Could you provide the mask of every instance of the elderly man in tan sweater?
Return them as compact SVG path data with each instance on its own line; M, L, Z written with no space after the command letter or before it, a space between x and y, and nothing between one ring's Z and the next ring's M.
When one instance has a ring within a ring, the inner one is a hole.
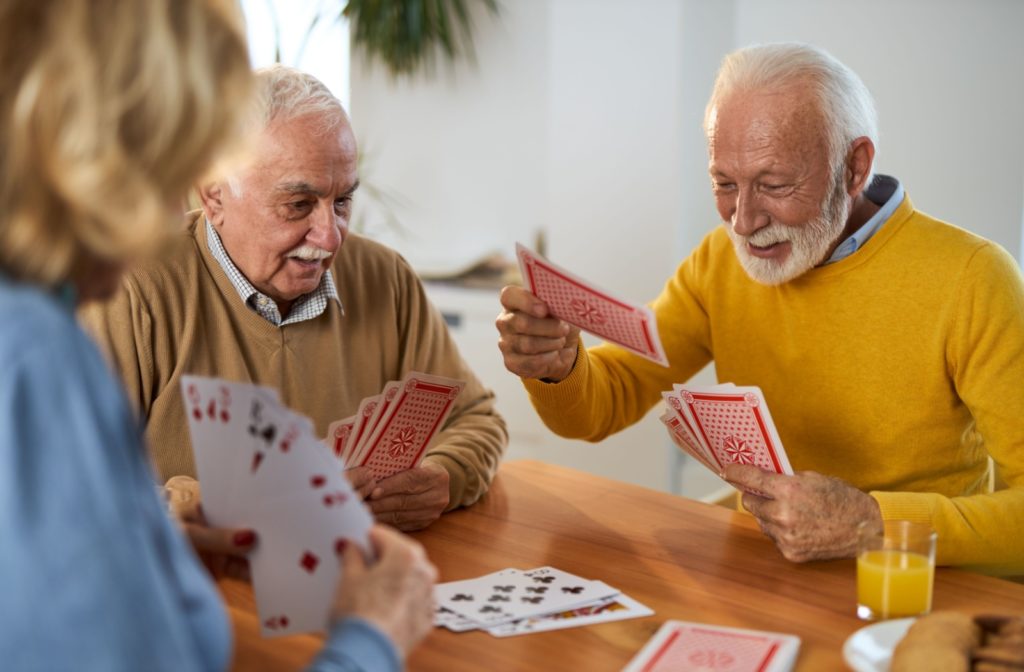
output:
M474 503L488 487L508 440L505 424L494 408L494 399L461 358L440 314L429 302L414 272L397 252L347 231L353 197L358 185L356 143L341 103L315 77L276 65L257 73L261 94L263 126L243 167L224 182L201 186L202 211L191 214L184 234L176 238L160 262L129 272L116 299L82 314L83 321L107 350L144 418L155 465L162 479L196 474L179 384L182 374L209 375L275 387L287 405L309 416L322 436L332 421L355 413L361 398L379 393L386 382L415 370L467 381L449 421L420 466L374 483L362 467L351 474L378 520L409 531L427 526L447 510ZM235 545L248 546L252 540L242 534Z

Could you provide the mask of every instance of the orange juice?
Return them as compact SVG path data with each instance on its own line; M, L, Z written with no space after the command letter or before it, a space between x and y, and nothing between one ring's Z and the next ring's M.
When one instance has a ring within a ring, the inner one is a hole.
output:
M927 556L918 553L896 550L869 550L861 553L857 560L858 611L866 607L870 612L869 618L891 618L920 615L929 612L931 607L934 566Z

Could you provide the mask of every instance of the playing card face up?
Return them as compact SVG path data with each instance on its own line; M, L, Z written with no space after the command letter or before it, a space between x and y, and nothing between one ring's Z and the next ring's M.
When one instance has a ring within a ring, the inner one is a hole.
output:
M789 635L668 620L627 666L622 672L705 672L712 670L719 672L785 672L792 669L799 649L800 639Z
M373 519L342 473L341 465L328 446L315 438L312 421L283 407L274 391L252 385L184 375L182 386L200 481L204 511L212 524L218 527L244 527L256 529L259 541L250 558L258 609L264 637L326 629L328 612L340 571L338 551L352 542L370 558L368 533Z
M516 249L522 275L528 289L547 304L552 314L562 320L664 366L668 366L668 361L661 344L654 313L648 307L634 305L616 298L583 279L539 256L518 243Z
M434 589L437 607L446 609L481 627L489 627L529 617L572 609L614 595L617 591L599 582L590 581L550 567L543 567L528 571L506 570L475 579L438 584Z

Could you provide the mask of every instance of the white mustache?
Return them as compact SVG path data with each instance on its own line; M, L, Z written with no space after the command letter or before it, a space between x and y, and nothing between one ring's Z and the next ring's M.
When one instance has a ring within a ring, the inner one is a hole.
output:
M746 242L756 247L765 248L778 243L790 241L790 237L786 235L785 231L779 230L778 226L774 224L759 230L748 236L742 237Z
M326 259L330 257L332 253L317 247L308 245L302 245L287 253L286 257L293 258L298 258L307 261L316 261Z

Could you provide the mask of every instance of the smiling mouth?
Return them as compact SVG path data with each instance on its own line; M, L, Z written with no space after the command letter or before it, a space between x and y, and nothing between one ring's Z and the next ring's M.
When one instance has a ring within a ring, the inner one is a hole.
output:
M756 245L751 242L747 241L747 248L751 255L761 258L773 258L781 255L788 247L789 243L788 239L764 245Z

